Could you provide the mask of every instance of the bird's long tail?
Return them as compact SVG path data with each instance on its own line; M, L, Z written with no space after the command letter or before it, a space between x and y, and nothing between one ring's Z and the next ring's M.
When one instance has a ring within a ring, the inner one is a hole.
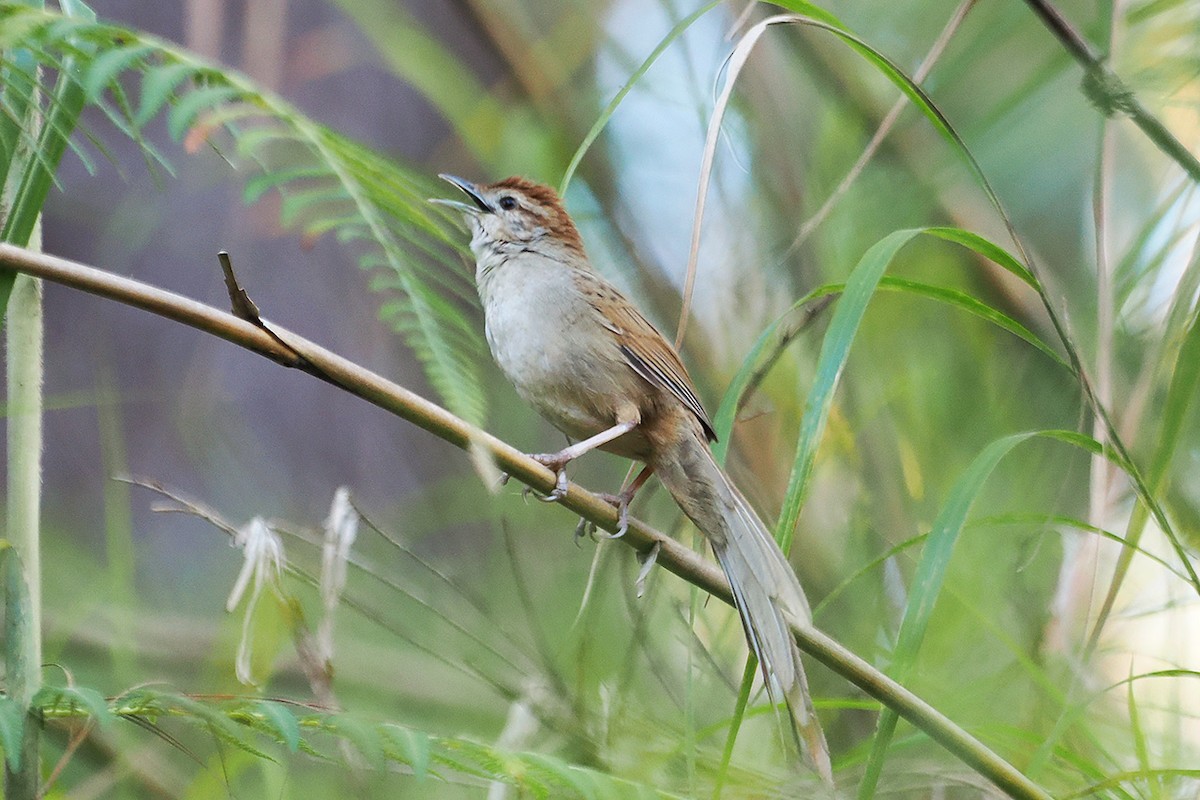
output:
M801 621L811 621L811 610L795 573L768 529L716 462L707 444L696 435L687 435L667 448L662 448L654 464L656 473L685 513L705 535L729 581L747 639L762 668L765 684L773 703L787 702L793 732L802 744L817 771L827 783L832 783L832 772L826 740L813 708L800 655L784 614Z

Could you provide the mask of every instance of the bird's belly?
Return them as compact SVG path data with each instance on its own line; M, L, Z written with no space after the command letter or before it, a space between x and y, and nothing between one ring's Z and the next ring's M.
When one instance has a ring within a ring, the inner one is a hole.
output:
M594 311L571 288L556 284L559 278L570 276L549 274L544 281L525 279L517 291L505 291L505 287L493 285L491 297L485 296L486 337L494 358L519 395L549 422L575 440L582 440L616 425L616 410L628 390L612 383L612 375L634 375L623 362L614 342L605 337L596 337ZM645 447L636 431L603 448L636 459ZM502 280L506 276L496 275L493 279Z

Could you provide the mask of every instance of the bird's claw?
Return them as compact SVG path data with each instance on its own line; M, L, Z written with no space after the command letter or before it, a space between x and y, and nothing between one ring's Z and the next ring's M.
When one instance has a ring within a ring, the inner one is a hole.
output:
M623 492L618 494L603 493L597 494L600 498L614 506L618 511L618 528L616 532L611 534L597 534L604 538L613 539L621 538L627 533L629 526L629 509L631 498L627 493Z
M568 489L568 481L565 466L566 462L557 454L532 454L532 458L556 473L556 480L554 488L547 494L543 496L539 495L538 499L544 502L555 502L566 496Z
M594 536L596 531L596 527L594 523L581 516L574 532L574 542L578 548L581 539L590 534Z

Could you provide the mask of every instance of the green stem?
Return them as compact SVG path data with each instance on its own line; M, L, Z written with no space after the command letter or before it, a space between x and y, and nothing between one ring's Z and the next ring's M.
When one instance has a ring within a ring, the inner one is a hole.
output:
M1137 100L1133 93L1108 66L1105 59L1078 33L1053 5L1046 0L1026 0L1027 3L1070 55L1083 67L1085 75L1084 89L1089 98L1107 115L1120 112L1127 115L1157 147L1179 164L1194 181L1200 182L1200 161L1152 114Z
M8 592L6 662L10 698L27 710L40 685L41 649L40 517L41 486L43 342L41 281L28 275L19 275L14 283L7 307L6 324L8 407L7 430L7 535L23 568L13 581L24 583L24 593L11 588ZM39 725L31 716L25 726L21 760L18 770L5 770L5 796L11 800L33 800L38 794L39 762L37 744Z

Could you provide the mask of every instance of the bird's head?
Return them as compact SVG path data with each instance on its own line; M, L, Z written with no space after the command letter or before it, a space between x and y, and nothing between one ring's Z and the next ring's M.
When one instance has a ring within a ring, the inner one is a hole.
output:
M577 230L554 189L520 177L511 177L492 184L476 184L456 176L441 174L441 178L453 184L465 193L470 202L440 199L432 201L461 211L472 231L472 249L477 257L491 249L528 249L549 254L555 251L572 250L582 254L582 244Z

